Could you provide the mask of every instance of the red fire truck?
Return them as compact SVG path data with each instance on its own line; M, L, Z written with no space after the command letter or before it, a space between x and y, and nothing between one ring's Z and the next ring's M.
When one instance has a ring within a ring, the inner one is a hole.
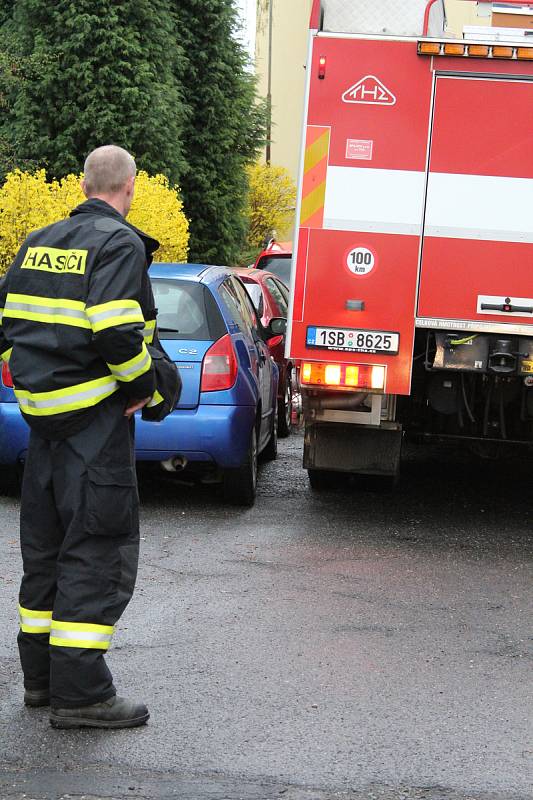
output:
M533 38L529 30L477 26L449 34L443 0L315 0L312 12L297 216L298 224L292 270L287 352L291 359L300 359L305 425L304 463L314 488L330 483L335 471L397 477L403 436L530 445L533 439ZM515 0L498 6L525 6Z

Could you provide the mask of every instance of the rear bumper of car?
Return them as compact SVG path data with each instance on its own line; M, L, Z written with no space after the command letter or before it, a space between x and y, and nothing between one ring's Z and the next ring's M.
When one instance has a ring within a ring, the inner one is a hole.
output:
M189 461L202 461L211 462L222 468L235 468L241 465L244 460L249 444L249 438L255 418L255 408L251 406L200 405L194 410L177 409L160 423L146 422L141 419L140 414L136 415L136 456L138 461L155 461L171 459L177 456L183 456Z
M8 465L17 463L25 459L29 437L29 429L20 412L17 402L2 402L0 405L0 465Z
M240 406L202 405L193 410L176 410L161 423L145 422L136 414L136 458L140 461L162 461L181 455L191 462L211 462L223 468L233 468L241 465L248 449L250 432L255 419L255 408L251 406ZM0 465L9 465L25 460L29 437L29 428L22 417L17 402L0 403Z

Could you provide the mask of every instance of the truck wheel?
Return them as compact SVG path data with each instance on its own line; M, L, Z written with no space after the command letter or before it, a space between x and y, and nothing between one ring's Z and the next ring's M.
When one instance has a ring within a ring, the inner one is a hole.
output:
M229 504L249 507L253 506L256 497L258 464L257 437L255 425L251 432L248 450L241 466L235 469L228 469L224 471L223 478L223 493L225 499Z
M310 468L308 471L308 475L310 486L313 491L321 491L330 490L334 488L336 484L336 480L335 479L336 473L327 470Z
M278 406L278 434L280 438L286 438L291 434L292 426L292 406L293 402L292 393L292 381L290 372L288 372L286 376L286 382L284 396L280 400Z
M271 436L266 446L261 454L261 459L264 461L271 461L276 460L278 453L278 416L277 405L276 407L273 422Z

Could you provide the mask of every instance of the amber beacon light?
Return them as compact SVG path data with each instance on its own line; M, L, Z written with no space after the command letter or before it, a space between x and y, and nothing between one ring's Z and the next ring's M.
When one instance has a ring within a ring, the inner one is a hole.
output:
M454 42L429 40L420 40L417 45L418 55L427 56L470 58L504 59L509 60L533 60L533 47L525 47L499 44Z

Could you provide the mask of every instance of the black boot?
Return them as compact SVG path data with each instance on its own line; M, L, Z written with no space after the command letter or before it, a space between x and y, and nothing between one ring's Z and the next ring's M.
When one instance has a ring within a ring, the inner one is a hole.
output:
M120 697L114 696L107 700L92 705L76 708L61 708L51 707L50 722L53 727L62 729L84 727L92 727L114 729L134 727L142 725L149 719L149 713L147 707L143 704L134 702Z

